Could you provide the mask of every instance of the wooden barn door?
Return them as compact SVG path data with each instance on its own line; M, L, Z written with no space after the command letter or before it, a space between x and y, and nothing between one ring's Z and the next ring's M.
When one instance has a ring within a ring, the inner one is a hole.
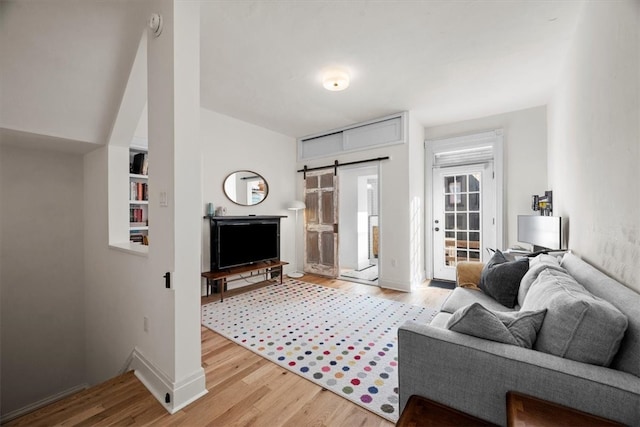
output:
M305 182L305 202L306 206L305 215L305 254L304 271L336 278L339 274L338 257L338 196L337 177L333 171L308 172Z

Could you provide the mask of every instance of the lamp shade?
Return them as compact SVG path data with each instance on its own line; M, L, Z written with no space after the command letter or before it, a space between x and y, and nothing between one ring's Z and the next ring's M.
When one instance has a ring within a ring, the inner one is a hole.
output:
M293 201L288 204L287 209L292 210L298 210L305 209L306 206L304 202L303 201L295 200L297 201Z

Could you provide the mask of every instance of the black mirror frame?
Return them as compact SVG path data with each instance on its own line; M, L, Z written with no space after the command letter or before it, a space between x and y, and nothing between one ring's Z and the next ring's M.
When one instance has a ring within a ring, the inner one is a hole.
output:
M247 207L259 205L261 203L268 197L269 191L269 186L267 180L260 174L250 170L237 170L228 174L223 181L222 189L226 197L233 203L240 206L245 206ZM236 200L233 200L227 193L226 188L226 184L227 180L237 173L242 173L240 172L245 172L254 176L261 179L264 184L264 194L262 198L259 202L252 204L241 203Z

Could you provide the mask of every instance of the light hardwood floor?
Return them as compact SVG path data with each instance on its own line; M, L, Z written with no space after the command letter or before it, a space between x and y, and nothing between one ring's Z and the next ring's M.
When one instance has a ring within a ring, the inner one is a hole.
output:
M394 426L390 422L278 366L202 326L202 362L206 375L207 395L173 415L169 415L131 372L79 393L10 422L6 426L95 426L104 425L205 426ZM411 304L438 307L450 292L444 289L430 288L425 284L409 293L381 289L376 287L305 274L301 280L358 294L367 294ZM215 300L218 296L202 297L202 305Z

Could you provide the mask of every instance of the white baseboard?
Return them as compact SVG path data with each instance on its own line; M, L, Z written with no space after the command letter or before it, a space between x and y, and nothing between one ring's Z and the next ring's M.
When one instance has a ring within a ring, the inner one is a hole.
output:
M378 283L379 287L398 291L408 293L410 293L414 287L418 286L423 283L427 279L423 272L419 278L414 280L411 284L409 289L406 288L406 284L404 283L395 282L386 280L378 279Z
M136 376L169 413L173 414L201 397L207 393L204 370L201 368L189 376L177 382L173 382L166 374L143 356L139 349L135 348L132 354L131 367L135 372Z
M403 292L410 292L410 290L407 290L406 285L402 283L398 283L386 280L384 280L378 279L378 283L379 287Z
M0 417L0 425L44 407L57 401L81 391L82 391L88 388L88 384L84 383L70 388L30 404L26 406L2 415Z

